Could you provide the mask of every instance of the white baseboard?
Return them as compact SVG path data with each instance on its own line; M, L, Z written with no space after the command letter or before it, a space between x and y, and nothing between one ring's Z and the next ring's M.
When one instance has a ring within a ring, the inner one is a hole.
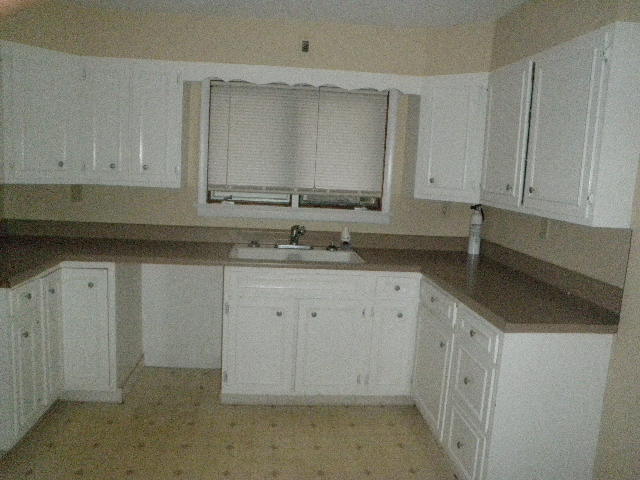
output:
M112 391L96 391L70 390L64 391L59 395L60 400L70 401L91 402L123 403L123 390L118 388Z
M226 404L257 405L364 405L414 405L413 399L408 396L367 396L353 395L349 396L329 395L264 395L242 394L227 394L220 395L221 403Z

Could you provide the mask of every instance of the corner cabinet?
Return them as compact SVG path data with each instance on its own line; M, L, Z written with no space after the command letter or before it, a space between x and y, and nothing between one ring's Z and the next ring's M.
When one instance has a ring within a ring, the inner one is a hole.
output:
M640 24L618 22L545 51L492 73L489 82L489 103L481 201L485 204L564 221L598 227L629 228L640 145L640 138L634 132L640 128L640 91L637 87L637 79L640 75Z
M420 93L420 120L414 189L414 198L472 203L478 203L480 196L480 181L483 153L487 90L487 73L439 76L423 78Z
M310 403L317 401L336 403L386 402L409 403L415 335L416 308L419 285L419 274L300 269L226 267L224 273L223 366L222 401L242 403L263 400L294 403Z
M125 355L134 355L139 362L143 351L133 352L130 344L141 343L141 337L123 339L116 345L118 322L115 287L116 265L108 263L62 262L63 264L11 289L0 289L0 372L3 380L0 384L0 450L8 450L25 435L56 400L121 402L123 384L117 381L119 377L126 379L133 369L121 359ZM135 302L134 295L127 291L126 298L118 298L121 304ZM126 319L127 324L142 320L129 314Z
M0 53L2 60L2 81L3 147L6 183L39 184L98 184L179 188L181 183L182 95L182 77L179 69L154 63L119 59L81 57L3 41Z
M415 403L437 438L451 459L460 480L497 480L521 478L591 480L613 334L547 333L504 333L425 278L421 289L413 389Z

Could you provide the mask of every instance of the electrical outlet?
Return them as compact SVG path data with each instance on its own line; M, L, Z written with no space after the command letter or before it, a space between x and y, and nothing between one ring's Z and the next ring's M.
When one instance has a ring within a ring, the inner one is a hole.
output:
M308 53L309 51L310 45L308 40L303 40L301 46L301 51L304 53Z

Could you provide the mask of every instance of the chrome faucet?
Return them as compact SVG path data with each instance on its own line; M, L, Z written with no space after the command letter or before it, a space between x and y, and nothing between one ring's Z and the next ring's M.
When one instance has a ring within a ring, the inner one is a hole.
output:
M304 226L300 225L293 225L290 230L290 245L298 245L300 237L306 233L306 229Z

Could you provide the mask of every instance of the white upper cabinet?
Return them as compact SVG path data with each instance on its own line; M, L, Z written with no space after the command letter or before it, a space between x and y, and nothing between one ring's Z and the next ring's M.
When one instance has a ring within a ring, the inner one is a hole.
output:
M177 70L138 68L133 70L131 91L130 134L131 155L130 172L131 178L142 186L157 186L180 187L180 155L182 103L182 78Z
M3 142L5 166L5 181L16 183L66 183L67 177L78 173L79 166L70 154L74 140L72 106L75 101L73 90L80 75L79 67L71 56L55 52L42 53L41 49L19 46L10 51L2 50L2 73Z
M481 201L495 206L518 207L522 194L522 182L524 171L524 160L526 153L531 87L532 62L529 59L504 67L492 73L489 78L488 107L482 185Z
M150 61L80 57L4 41L2 45L2 62L3 146L5 165L5 182L29 184L94 184L180 188L181 156L182 77L178 68Z
M586 36L544 52L534 57L534 84L532 100L525 182L524 205L528 210L564 217L586 218L588 213L589 182L595 159L596 124L600 121L598 108L601 97L600 87L605 63L604 53L605 35L601 32Z
M80 131L77 154L80 162L85 165L85 172L89 182L106 183L126 181L128 174L127 168L128 146L128 123L130 80L130 70L121 66L107 64L98 60L93 61L87 60L84 66L84 82L82 92L82 111L78 114L85 120L79 125Z
M480 196L480 179L483 149L487 85L487 74L476 74L454 75L424 78L420 96L420 121L414 190L415 198L473 203L478 203Z
M564 221L598 227L629 228L640 144L640 90L636 84L640 74L640 24L619 22L557 46L493 73L490 79L490 95L484 167L482 203Z

